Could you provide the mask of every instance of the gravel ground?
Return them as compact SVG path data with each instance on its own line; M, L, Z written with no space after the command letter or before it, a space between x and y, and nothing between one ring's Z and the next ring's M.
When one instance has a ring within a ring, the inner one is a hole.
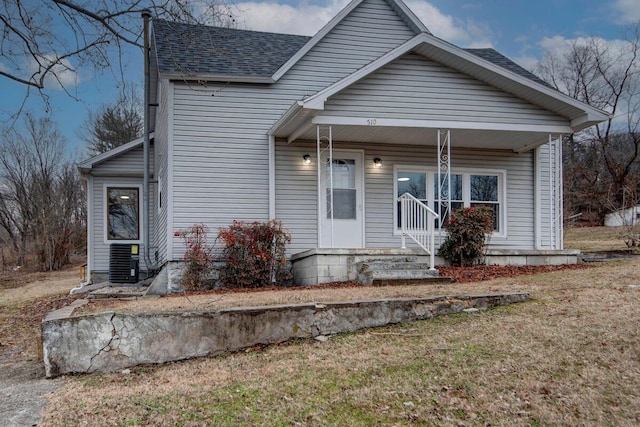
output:
M54 391L63 385L64 380L60 378L51 380L45 379L43 364L34 360L28 362L6 363L0 364L0 401L0 423L5 427L24 426L38 426L41 416L41 412L45 405L45 395Z
M49 311L65 306L76 298L68 295L70 289L76 286L78 281L78 267L71 267L65 270L51 273L0 272L0 427L33 426L40 424L41 413L46 403L45 396L65 384L62 378L51 380L45 379L44 365L38 359L36 342L40 332L39 326L42 319Z

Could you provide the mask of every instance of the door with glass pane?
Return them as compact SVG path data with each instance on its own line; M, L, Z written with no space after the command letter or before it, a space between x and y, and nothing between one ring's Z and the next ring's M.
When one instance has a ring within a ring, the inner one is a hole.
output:
M354 152L335 150L331 163L327 155L323 156L321 163L320 214L320 247L327 248L364 248L363 215L363 154L359 152Z

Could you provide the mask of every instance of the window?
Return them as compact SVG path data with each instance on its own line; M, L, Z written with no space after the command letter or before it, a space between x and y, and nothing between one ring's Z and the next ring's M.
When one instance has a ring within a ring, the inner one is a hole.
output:
M139 188L111 187L107 187L107 240L139 240Z
M470 175L470 206L484 206L491 209L493 216L494 230L500 231L499 222L499 206L498 195L499 191L498 186L498 175Z
M445 175L441 175L442 184L442 201L438 197L438 187L437 183L438 175L433 173L434 191L434 197L435 203L431 206L434 211L440 215L444 215L441 222L444 224L448 218L448 212L456 210L464 206L463 193L463 176L459 174L451 174L450 178L451 186L451 207L447 212L446 207L448 187L448 181Z
M333 219L356 219L356 173L355 160L351 159L333 159ZM331 220L332 216L331 207L332 209L331 189L327 188L327 218ZM330 176L330 165L327 160L327 176Z
M481 206L489 207L493 213L495 233L504 234L505 226L503 192L505 184L505 171L485 171L481 170L465 171L455 171L450 175L451 181L451 211L464 207ZM409 193L427 205L437 213L445 213L446 194L449 189L445 177L441 175L442 183L442 200L438 198L438 173L418 167L403 166L395 166L394 171L394 183L396 198L405 193ZM397 202L394 214L396 227L400 228L401 220L400 203Z

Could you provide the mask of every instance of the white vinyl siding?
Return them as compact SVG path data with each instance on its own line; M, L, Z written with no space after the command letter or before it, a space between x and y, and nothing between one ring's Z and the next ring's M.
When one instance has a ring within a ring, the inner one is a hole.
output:
M116 157L93 166L92 173L94 175L100 175L104 176L108 175L119 176L143 176L143 150L141 146L121 154ZM153 147L151 147L150 166L153 171Z
M370 0L359 5L297 63L285 75L286 79L296 81L301 85L306 85L315 92L333 83L350 74L395 48L415 35L384 0ZM308 92L304 95L309 95L314 92Z
M109 269L109 248L112 243L128 243L121 241L109 241L106 237L106 202L107 198L106 191L107 187L133 187L140 188L140 197L142 197L142 177L121 177L95 176L93 179L93 218L92 231L94 238L92 242L94 261L92 266L93 272L99 272L106 273ZM140 224L140 237L136 242L142 245L144 229L142 221ZM143 255L140 258L140 269L145 271L146 267Z
M292 241L289 249L293 253L316 247L318 235L317 210L318 193L317 182L317 156L315 143L308 142L289 145L285 143L276 143L276 218L282 222L284 226L292 232ZM311 163L307 165L303 164L303 157L307 153L311 158Z
M426 169L435 170L437 166L436 147L371 144L343 143L334 141L334 149L365 149L364 165L365 171L365 241L368 248L400 248L400 236L395 233L394 218L395 201L394 186L394 165L420 165ZM491 249L534 249L534 191L533 152L518 154L508 151L493 151L452 149L452 167L467 170L503 170L506 177L505 199L501 209L505 209L506 236L491 237L490 244ZM316 209L317 191L315 142L296 142L289 145L278 143L276 147L276 180L277 184L276 203L276 215L293 234L294 239L290 248L290 254L316 247L317 241ZM312 165L302 165L302 156L308 153L312 155ZM372 160L376 157L380 157L384 165L380 168L375 168ZM300 186L290 182L296 179L300 179Z
M345 116L367 118L371 117L393 119L406 119L481 122L508 124L549 125L567 126L569 121L561 117L442 65L415 54L409 54L391 63L359 82L330 98L326 103L322 115Z
M370 0L360 5L315 46L274 85L252 84L201 85L173 82L173 179L172 183L173 205L173 220L168 226L171 232L183 229L199 222L208 224L212 242L219 227L229 226L233 220L254 221L265 221L269 219L268 204L268 130L294 102L318 91L374 60L414 35L384 0ZM181 259L185 253L181 240L174 237L171 259ZM299 243L317 239L317 227L293 238ZM308 201L315 204L316 196Z
M106 241L106 188L110 186L121 187L141 187L143 182L143 162L142 147L138 147L109 160L94 166L92 171L93 179L92 198L93 202L91 216L90 226L93 237L91 241L93 246L90 251L93 255L92 271L106 273L109 269L109 248L111 243L119 243L119 241ZM151 202L150 211L152 225L155 212L155 203ZM144 223L140 222L140 237L138 241L143 242ZM146 265L141 255L140 269L145 271ZM154 189L152 185L150 191L152 202L154 199ZM153 146L150 156L153 161ZM140 189L140 199L143 193Z
M560 157L559 141L553 141L536 149L536 158L537 188L536 195L538 200L537 215L536 221L539 228L537 245L539 249L562 249L562 223L561 200L562 197L560 187L562 178L560 174L559 155Z
M156 115L157 119L156 124L154 150L156 167L154 173L158 181L155 185L156 190L156 196L153 201L157 213L152 231L152 245L158 252L158 262L162 263L167 260L167 256L168 234L167 229L169 210L173 208L170 204L170 192L169 179L171 174L169 160L169 152L168 148L170 133L169 127L171 122L170 111L170 101L172 98L172 92L173 86L168 80L164 79L160 82L159 96L160 100ZM162 207L159 206L159 201L160 193L162 196Z

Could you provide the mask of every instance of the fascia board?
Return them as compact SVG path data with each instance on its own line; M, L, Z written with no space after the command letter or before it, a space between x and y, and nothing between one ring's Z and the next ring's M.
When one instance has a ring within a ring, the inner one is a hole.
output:
M273 74L272 80L277 81L304 56L352 11L360 4L361 4L363 0L353 0L322 28L294 55Z
M273 84L276 81L270 76L249 76L241 75L219 74L199 74L175 73L161 72L159 77L168 79L172 81L195 82L201 81L214 82L239 83Z
M113 149L90 158L78 164L78 169L84 172L87 172L93 168L93 166L108 160L121 154L131 150L137 147L142 145L144 141L144 137L141 137L134 140ZM154 133L152 132L149 136L150 140L154 138Z
M425 34L426 42L428 44L458 57L507 79L534 90L571 106L582 110L587 114L596 119L605 120L609 118L609 114L605 112L573 98L561 92L517 74L488 61L434 36Z

